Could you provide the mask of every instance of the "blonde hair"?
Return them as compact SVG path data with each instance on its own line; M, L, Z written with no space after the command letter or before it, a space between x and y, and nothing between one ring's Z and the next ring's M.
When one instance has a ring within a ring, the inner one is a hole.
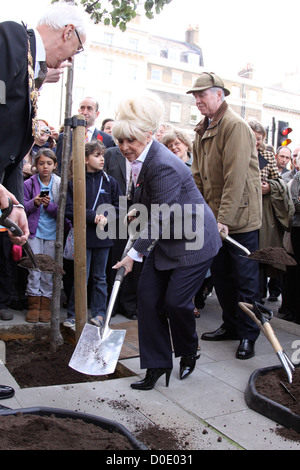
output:
M146 133L151 133L154 135L161 121L164 110L163 104L159 97L155 93L147 92L140 95L125 99L119 103L116 114L116 120L112 132L113 137L117 140L127 138L134 138L140 141L144 141Z

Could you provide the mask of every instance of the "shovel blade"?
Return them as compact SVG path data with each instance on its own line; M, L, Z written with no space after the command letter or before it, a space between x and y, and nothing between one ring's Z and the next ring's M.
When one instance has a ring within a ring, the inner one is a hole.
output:
M86 323L84 327L72 356L69 362L69 366L73 369L81 373L88 375L104 375L114 373L124 341L126 330L113 330L109 329L105 339L102 340L100 328Z

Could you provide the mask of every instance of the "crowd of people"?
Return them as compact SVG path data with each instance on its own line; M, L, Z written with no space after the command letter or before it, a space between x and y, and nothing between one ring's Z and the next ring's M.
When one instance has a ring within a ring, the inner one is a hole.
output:
M238 307L238 302L264 303L269 291L269 302L282 297L281 314L286 319L300 324L299 260L300 200L300 147L291 152L289 148L267 149L265 130L261 123L254 121L248 123L232 110L225 100L230 93L218 75L202 72L187 93L192 95L202 118L192 135L163 121L164 107L157 95L149 92L124 99L119 104L115 117L103 119L100 130L95 126L101 112L96 98L87 95L78 105L78 112L84 116L86 123L85 146L86 182L87 284L92 323L100 328L104 323L108 299L117 269L124 265L125 275L114 311L138 322L141 368L146 370L145 378L132 384L133 389L146 390L153 388L160 377L165 375L167 386L172 370L172 356L180 357L180 379L184 379L192 373L199 355L199 340L196 330L196 320L207 296L214 289L222 310L222 323L216 331L202 333L202 341L239 340L235 358L244 360L254 356L259 327ZM13 200L13 209L9 217L23 230L23 236L17 237L3 226L0 230L0 320L13 319L13 308L27 309L26 322L51 322L52 274L29 270L28 275L20 274L13 253L28 240L33 252L54 256L62 158L63 136L43 118L37 118L38 89L45 80L51 82L59 79L59 70L83 49L86 37L85 19L74 5L53 5L40 21L34 32L12 22L0 23L0 56L22 68L22 73L16 74L12 67L0 74L7 84L6 109L0 104L0 177L0 209L8 208L8 197ZM140 231L127 255L121 259L126 240L116 234L115 238L97 236L98 230L106 230L111 221L107 213L98 213L97 208L102 204L111 204L118 214L120 195L126 198L127 222L140 220L134 205L140 204L147 209L148 219L140 223ZM296 266L266 266L241 256L237 249L220 238L228 235L251 251L268 246L283 246L297 262ZM75 297L72 262L66 260L64 283L67 313L65 326L75 329ZM65 235L71 229L73 221L73 189L75 183L70 175L65 215ZM152 210L165 205L173 209L163 216ZM0 398L12 393L4 386L0 386ZM45 60L48 69L45 73L42 64ZM24 55L29 57L28 64L24 64ZM14 37L14 49L9 38ZM25 114L29 122L24 126ZM19 97L13 92L20 89Z

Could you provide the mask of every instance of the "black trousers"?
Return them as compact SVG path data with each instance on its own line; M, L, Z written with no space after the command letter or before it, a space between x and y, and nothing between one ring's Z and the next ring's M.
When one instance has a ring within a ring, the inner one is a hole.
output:
M206 261L197 265L161 271L155 268L154 249L145 261L139 280L137 296L138 302L138 325L141 368L172 368L172 344L174 349L175 357L191 354L196 352L198 345L198 336L196 330L193 299L204 279L212 260Z
M238 307L238 302L244 302L252 304L255 301L259 302L260 298L259 291L259 263L241 256L243 252L225 241L214 260L211 267L211 271L216 294L222 309L223 323L223 327L229 332L235 335L240 339L247 339L255 341L259 335L260 329L251 319L251 318ZM231 235L231 237L246 247L252 252L258 249L258 231Z
M12 245L8 234L5 230L5 232L0 232L0 309L4 309L9 307L11 298L12 290L12 257L11 253Z

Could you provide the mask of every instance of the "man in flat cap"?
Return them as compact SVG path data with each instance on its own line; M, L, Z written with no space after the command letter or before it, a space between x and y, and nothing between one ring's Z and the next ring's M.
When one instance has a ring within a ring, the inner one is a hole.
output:
M260 173L254 136L248 124L229 107L224 98L231 93L225 87L222 79L213 73L204 72L197 79L192 89L186 92L194 95L197 107L204 118L196 125L194 143L192 171L196 184L215 215L222 238L229 235L252 252L258 249L258 231L261 226L262 208L261 210ZM215 341L234 339L241 340L235 356L239 359L247 359L255 355L254 346L259 333L259 328L238 306L238 302L245 302L251 304L255 301L259 302L259 263L241 256L241 251L225 241L213 262L211 269L215 290L223 313L223 324L215 331L202 334L202 340Z

